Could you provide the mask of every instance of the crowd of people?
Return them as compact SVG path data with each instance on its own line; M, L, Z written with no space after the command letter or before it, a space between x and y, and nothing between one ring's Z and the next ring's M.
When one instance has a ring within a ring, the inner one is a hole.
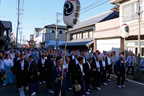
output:
M11 50L0 53L0 77L2 80L3 86L7 86L7 84L11 84L14 83L14 78L16 75L16 85L19 91L24 90L30 91L31 96L32 96L36 95L39 90L39 85L44 84L45 84L48 89L50 94L51 93L55 95L55 96L59 96L61 93L61 96L66 96L66 90L74 91L74 96L82 96L89 95L91 90L92 89L101 90L101 86L102 84L106 86L108 81L109 83L111 80L111 74L114 73L117 75L117 84L118 88L124 88L125 86L125 73L129 74L129 70L132 69L132 75L134 75L134 68L136 64L136 59L133 53L131 52L129 56L125 60L123 52L119 53L119 54L118 58L116 55L116 51L109 52L103 51L103 53L101 53L97 50L96 52L84 50L72 50L71 53L68 49L65 54L65 59L64 56L64 50L60 50L38 49L26 49L28 50L20 49L11 49ZM141 62L140 67L143 72L144 70L144 59L142 59Z

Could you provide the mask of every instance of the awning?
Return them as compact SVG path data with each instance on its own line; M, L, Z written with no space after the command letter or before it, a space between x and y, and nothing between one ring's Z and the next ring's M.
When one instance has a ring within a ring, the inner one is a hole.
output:
M93 40L91 41L79 42L67 42L67 46L89 46L94 43ZM66 43L64 43L60 45L61 47L66 45L64 44Z

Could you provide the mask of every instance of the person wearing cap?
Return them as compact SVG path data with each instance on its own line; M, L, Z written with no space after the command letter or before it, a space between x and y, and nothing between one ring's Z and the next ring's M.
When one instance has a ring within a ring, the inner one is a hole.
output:
M79 63L76 65L75 70L75 83L77 83L81 85L81 90L79 92L75 92L75 95L78 96L84 96L86 91L85 89L85 85L84 76L85 75L83 65L83 57L79 57L78 59Z
M93 58L89 57L86 62L87 63L83 64L84 73L85 73L84 77L86 90L86 94L89 95L90 93L89 94L90 90L90 85L91 81L92 73L91 67L92 59Z
M48 63L47 59L45 58L45 54L43 54L41 58L39 60L37 65L38 71L39 73L40 71L39 80L39 84L43 84L41 83L45 84L46 78L46 67Z
M120 58L121 59L116 62L116 68L117 82L117 87L120 88L124 88L125 87L124 82L125 84L125 74L126 70L125 65L124 56L121 55Z
M64 62L62 57L57 57L56 60L57 65L54 67L51 73L51 77L54 84L54 92L55 96L60 96L60 92L61 92L61 96L66 96L65 89L66 91L65 84L66 72L63 67L64 66L62 66ZM61 83L62 81L62 85L61 87ZM62 74L63 72L63 76Z
M132 74L134 77L134 68L136 65L136 59L133 53L134 52L130 52L130 54L127 58L126 61L128 65L127 75L128 73L129 75L129 70L132 69Z

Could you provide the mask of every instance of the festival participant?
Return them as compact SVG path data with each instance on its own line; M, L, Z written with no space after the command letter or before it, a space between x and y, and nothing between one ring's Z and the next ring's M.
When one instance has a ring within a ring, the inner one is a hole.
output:
M106 80L106 58L107 57L103 56L101 61L100 62L101 74L101 82L105 85L107 85Z
M47 59L45 58L45 54L43 54L41 58L39 60L37 65L38 69L38 70L40 73L39 80L39 84L43 84L41 83L45 84L46 78L46 67L48 63Z
M53 82L54 82L54 92L55 96L60 96L60 92L61 92L61 96L66 96L65 89L66 91L65 85L66 71L62 69L64 68L62 68L63 62L63 58L61 57L57 57L56 60L57 65L55 66L51 73L51 77ZM62 81L62 86L61 84ZM63 72L63 76L62 74Z
M116 67L117 79L117 84L118 88L124 88L125 87L124 83L125 79L125 73L126 71L124 57L122 56L120 56L120 61L119 59L116 63Z
M109 75L108 74L107 80L110 81L111 81L110 77L111 79L112 70L112 66L111 53L109 51L106 57L106 70Z
M15 53L14 55L13 50L12 48L10 51L10 55L9 53L10 57L10 59L13 61L15 57Z
M142 58L140 62L140 69L143 73L144 76L144 58Z
M92 73L91 67L92 59L93 58L89 57L86 62L83 66L85 76L84 74L84 78L85 82L86 94L89 95L90 93L89 94L90 90L90 85Z
M14 59L14 63L15 65L17 61L20 60L20 53L19 51L16 55L16 58Z
M29 69L28 67L29 71L28 70L29 78L29 88L31 95L32 96L36 95L37 91L38 93L39 88L38 75L37 71L38 73L35 61L34 62L33 57L31 54L29 57Z
M83 67L83 57L79 57L78 59L79 63L76 65L75 70L75 83L77 83L81 85L81 90L79 92L75 92L75 95L78 96L84 96L86 92L85 91L85 86L84 75L85 75Z
M95 90L96 87L97 90L101 90L100 85L101 81L100 83L101 76L101 72L100 68L101 70L100 65L100 57L98 56L96 56L96 60L93 62L91 67L92 69L93 82L92 85Z
M67 76L65 77L67 77L66 80L67 81L66 84L68 88L68 90L72 91L71 76L71 73L68 71L71 69L69 65L70 61L70 58L68 57L67 56L66 61L65 67Z
M132 69L132 74L134 77L134 68L136 65L136 59L132 51L128 57L127 57L126 61L128 65L127 75L128 73L129 75L129 70Z
M1 66L3 59L3 55L4 54L0 53L0 84L2 81L1 77L2 79L2 71L3 71Z
M75 61L75 52L74 51L70 52L72 53L69 58L70 58L70 62L69 65L70 69L69 70L69 74L71 74L71 82L73 86L75 82L74 80L76 79L74 78L75 76L75 72L72 70L75 70L75 64L76 66Z
M9 82L11 85L14 81L13 72L11 72L7 73L7 71L11 69L11 68L14 64L12 60L11 61L10 57L8 53L5 57L6 58L2 61L1 66L1 67L5 72L7 76L5 80L3 80L3 86L6 86Z
M48 89L50 94L51 92L53 94L54 93L53 89L54 91L53 84L51 76L51 73L53 69L55 66L54 59L55 59L54 55L51 55L49 58L48 63L46 67L46 71L47 69L46 73L47 79L46 77L47 81L46 86Z
M13 67L9 70L8 71L8 72L12 71L15 75L16 73L16 85L19 91L23 89L24 87L27 91L29 89L28 86L28 69L29 65L27 61L26 61L24 56L23 53L20 57L22 58L16 62Z

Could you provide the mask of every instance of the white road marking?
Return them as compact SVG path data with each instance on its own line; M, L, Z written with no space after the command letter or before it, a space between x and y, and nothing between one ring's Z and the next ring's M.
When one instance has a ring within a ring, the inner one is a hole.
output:
M144 83L138 82L133 80L127 79L126 78L127 81L137 84L144 86ZM117 77L116 75L112 75L110 76Z

